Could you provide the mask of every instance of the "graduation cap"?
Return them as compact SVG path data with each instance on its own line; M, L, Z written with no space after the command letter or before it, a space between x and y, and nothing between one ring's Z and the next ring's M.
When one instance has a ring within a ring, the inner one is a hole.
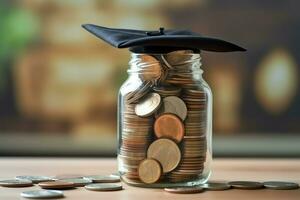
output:
M187 30L166 30L163 28L161 28L157 31L134 30L130 29L118 29L103 27L91 24L85 24L81 26L99 38L103 40L113 46L117 48L129 48L129 50L135 53L165 53L177 50L185 50L187 49L192 50L195 52L200 52L200 50L220 52L246 51L246 49L232 43L219 39L207 37L204 37L197 33Z

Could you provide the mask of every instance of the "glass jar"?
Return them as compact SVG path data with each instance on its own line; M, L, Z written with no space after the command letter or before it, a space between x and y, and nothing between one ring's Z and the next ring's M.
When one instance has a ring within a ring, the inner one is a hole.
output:
M212 94L208 85L202 77L201 61L200 53L194 53L190 50L181 50L165 54L140 54L132 53L128 71L129 77L121 87L119 92L118 107L118 169L123 181L130 185L145 187L154 187L191 186L202 184L208 180L211 172L212 150L211 142L212 136Z

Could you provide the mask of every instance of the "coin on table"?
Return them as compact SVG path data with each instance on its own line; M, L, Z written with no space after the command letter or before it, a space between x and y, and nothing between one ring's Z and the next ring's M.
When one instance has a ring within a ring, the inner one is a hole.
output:
M166 173L171 171L175 169L178 165L181 159L181 153L179 148L176 143L169 139L163 138L162 138L153 142L149 147L147 151L147 156L148 158L152 158L156 160L162 165L163 173Z
M230 188L232 187L228 184L223 182L209 182L204 184L201 186L207 190L216 191L231 189Z
M157 182L160 178L162 174L162 168L159 162L153 159L145 159L139 164L138 171L139 176L140 180L144 182L149 184Z
M159 94L155 93L148 93L135 107L135 112L138 116L145 117L152 115L160 106L161 104L161 98Z
M163 99L163 104L161 108L158 112L159 115L165 113L171 113L177 115L183 122L187 116L187 108L185 103L179 98L175 96L168 96Z
M83 178L83 175L81 174L61 174L54 176L53 180L54 179L55 180L66 179L70 179L77 178L75 179L79 178Z
M287 190L298 189L299 187L300 186L296 183L291 182L275 181L265 181L267 182L263 182L264 186L269 189L280 190Z
M200 193L204 191L205 190L201 187L197 186L195 187L181 187L169 188L165 188L164 190L171 193L184 194Z
M51 181L49 182L42 182L38 184L41 188L46 189L68 189L76 187L74 186L76 185L72 182L62 181Z
M52 190L35 190L31 191L25 191L21 193L21 196L25 198L38 199L43 199L48 198L46 199L55 198L60 198L64 196L62 191Z
M48 181L53 181L53 178L46 176L39 176L29 175L26 175L22 176L17 176L14 178L19 179L23 179L30 180L34 183L38 183Z
M33 186L33 182L31 180L23 179L9 179L7 180L0 180L0 186L7 187L26 187Z
M85 186L85 187L87 190L98 191L115 191L122 190L123 188L121 184L119 183L93 183L95 184L90 184Z
M92 182L93 181L89 179L79 178L70 178L66 179L61 179L58 181L71 182L73 183L75 187L82 187L88 184L91 184Z
M120 182L120 177L112 175L92 175L88 176L84 176L84 179L86 179L90 180L95 183L111 183Z
M264 187L264 185L262 183L254 181L232 181L227 183L233 187L233 188L240 189L259 189Z
M184 135L184 126L181 120L176 115L172 114L161 114L156 120L154 124L154 131L157 138L168 138L173 140L178 143L181 141Z

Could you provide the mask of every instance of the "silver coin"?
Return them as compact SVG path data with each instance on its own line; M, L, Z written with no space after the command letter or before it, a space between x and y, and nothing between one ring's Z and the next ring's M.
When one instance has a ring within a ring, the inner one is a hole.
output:
M93 181L89 179L79 178L70 178L66 179L58 179L61 181L71 182L73 183L75 187L80 187L84 186L88 184L91 184L92 182Z
M145 117L152 115L160 106L161 104L161 98L159 94L155 93L148 93L135 107L135 112L138 116Z
M199 193L203 192L205 190L201 187L198 186L194 187L181 187L169 188L165 188L164 190L170 193L182 194L186 194Z
M90 176L84 176L84 179L90 180L95 183L111 183L120 182L120 177L112 175L104 176L106 175L92 175Z
M49 181L55 180L54 179L47 176L35 176L29 175L26 175L22 176L16 176L16 179L23 179L30 180L34 183L37 183Z
M182 119L184 121L187 116L187 108L185 103L179 98L175 96L168 96L163 99L163 103L162 107L158 112L158 114L169 113L175 114L176 115Z
M300 186L296 183L291 182L275 181L266 181L268 182L263 182L264 186L269 189L280 190L287 190L298 189L299 187Z
M90 184L85 186L85 187L87 190L98 191L113 191L122 190L123 188L121 184L119 183L120 184L114 183L116 184L110 183L96 183L94 184Z
M233 188L242 189L259 189L264 187L263 183L258 182L254 181L232 181L227 183L233 187Z
M64 196L62 191L52 190L35 190L31 191L25 191L21 193L21 196L25 198L37 199L41 199L45 198L49 199L50 198L60 198Z
M111 176L120 178L120 174L117 172L115 172L110 175Z
M229 184L221 182L209 182L207 183L202 185L202 187L206 189L206 190L217 191L230 189L232 187Z
M7 180L0 180L0 186L7 187L26 187L33 186L33 182L31 180L21 179L9 179Z

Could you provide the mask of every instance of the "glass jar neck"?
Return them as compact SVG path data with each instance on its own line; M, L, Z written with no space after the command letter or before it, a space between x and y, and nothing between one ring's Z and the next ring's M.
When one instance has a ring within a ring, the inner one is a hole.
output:
M130 68L128 70L128 74L132 76L137 76L143 81L149 81L154 83L161 82L172 83L176 84L177 81L186 80L194 81L202 79L202 74L203 72L201 68L201 58L199 53L197 54L190 52L192 51L185 50L183 51L177 51L166 54L143 54L131 53L131 59L129 63Z

